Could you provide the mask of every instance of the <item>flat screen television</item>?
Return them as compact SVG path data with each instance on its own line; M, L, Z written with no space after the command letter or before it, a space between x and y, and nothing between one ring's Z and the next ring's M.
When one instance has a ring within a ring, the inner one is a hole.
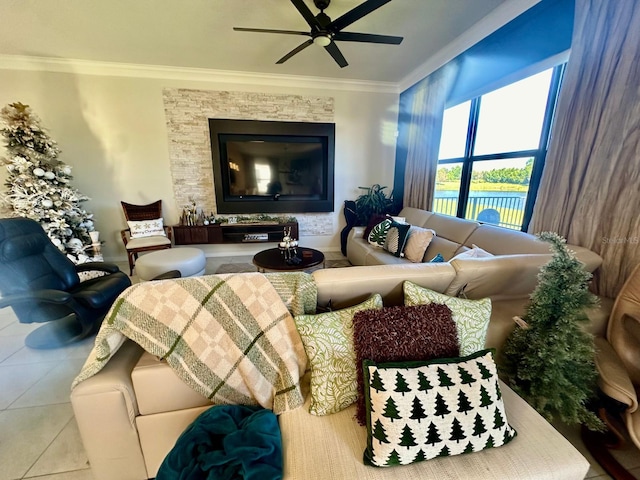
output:
M213 170L218 214L282 213L334 212L334 168L335 124L327 123L209 119Z

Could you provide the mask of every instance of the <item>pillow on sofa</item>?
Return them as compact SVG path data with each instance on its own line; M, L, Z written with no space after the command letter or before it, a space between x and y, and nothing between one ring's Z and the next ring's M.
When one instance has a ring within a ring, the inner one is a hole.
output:
M417 285L406 280L403 284L404 305L417 305L434 303L447 305L452 310L452 317L457 329L461 355L468 355L485 348L486 335L491 315L491 300L487 298L479 300L471 300L448 296Z
M411 225L392 221L390 226L387 232L383 249L397 257L404 256L404 250Z
M462 258L484 258L493 257L494 255L481 248L474 244L472 244L472 248L458 254L451 259L451 261Z
M127 223L130 230L130 238L140 238L152 236L166 236L166 234L163 225L163 218L140 221L128 221Z
M368 223L363 233L363 238L368 241L369 236L373 227L377 225L387 219L389 217L385 214L376 214L371 215L368 221Z
M404 256L410 261L414 263L422 262L425 252L435 235L433 230L415 226L411 226L408 233L408 237L404 249Z
M364 362L366 404L367 408L367 446L364 453L365 464L376 466L404 465L433 458L474 452L503 445L511 441L518 433L508 424L491 350L485 350L467 357L452 359L440 359L424 362L384 363Z
M368 237L367 236L368 243L376 247L383 248L385 243L387 234L392 223L392 220L388 219L387 218L373 227Z
M438 253L428 262L431 263L442 263L446 261L442 255L442 254Z
M355 314L353 320L353 341L355 350L358 387L358 395L356 417L361 425L365 424L364 386L362 372L362 362L366 359L378 362L418 360L426 360L441 357L452 357L460 355L456 327L452 319L451 310L445 305L432 304L408 307L402 306L387 307L377 311L362 311Z
M295 319L296 325L302 339L309 361L311 372L311 398L310 413L317 415L325 415L337 412L356 402L357 392L355 354L353 343L353 318L356 313L364 310L379 309L383 307L382 298L379 294L375 294L367 300L355 306L335 311L312 315L297 315Z

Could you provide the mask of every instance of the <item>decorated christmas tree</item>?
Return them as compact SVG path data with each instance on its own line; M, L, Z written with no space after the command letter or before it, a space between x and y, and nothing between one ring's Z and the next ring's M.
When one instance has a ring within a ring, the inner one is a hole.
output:
M602 430L602 423L586 404L596 395L597 377L593 337L580 326L587 321L585 309L595 304L598 299L587 290L591 275L567 248L563 238L554 233L540 233L539 238L551 244L553 252L552 260L541 268L538 278L539 282L533 293L523 319L516 318L518 324L505 344L504 353L503 371L513 389L549 420L557 418L568 424L583 424L593 430Z
M60 152L56 143L40 125L40 120L33 114L28 106L21 103L14 103L4 107L0 112L1 126L0 131L4 137L7 156L0 159L7 169L8 177L5 183L7 189L2 198L14 215L29 218L39 222L53 243L75 263L83 263L90 260L101 260L100 256L92 257L92 240L90 234L94 229L92 215L81 207L81 203L89 198L70 186L72 168L57 158Z

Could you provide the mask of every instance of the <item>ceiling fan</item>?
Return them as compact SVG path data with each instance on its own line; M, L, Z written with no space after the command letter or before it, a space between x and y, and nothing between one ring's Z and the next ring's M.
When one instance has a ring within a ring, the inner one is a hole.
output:
M312 0L320 12L315 17L303 0L290 0L311 28L311 32L235 27L235 31L285 34L309 36L310 38L278 60L277 64L283 63L312 44L316 44L325 48L341 68L346 67L348 63L335 42L340 41L372 43L397 45L402 42L403 37L350 32L342 32L343 29L392 0L368 0L355 7L337 19L332 21L323 11L330 5L330 0Z

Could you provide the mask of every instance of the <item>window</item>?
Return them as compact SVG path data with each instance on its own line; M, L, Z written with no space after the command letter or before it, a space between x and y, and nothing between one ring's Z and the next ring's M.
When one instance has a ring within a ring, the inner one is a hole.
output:
M529 223L546 154L551 123L564 66L560 65L447 109L444 114L433 208L435 212L494 224L509 228L526 230Z

